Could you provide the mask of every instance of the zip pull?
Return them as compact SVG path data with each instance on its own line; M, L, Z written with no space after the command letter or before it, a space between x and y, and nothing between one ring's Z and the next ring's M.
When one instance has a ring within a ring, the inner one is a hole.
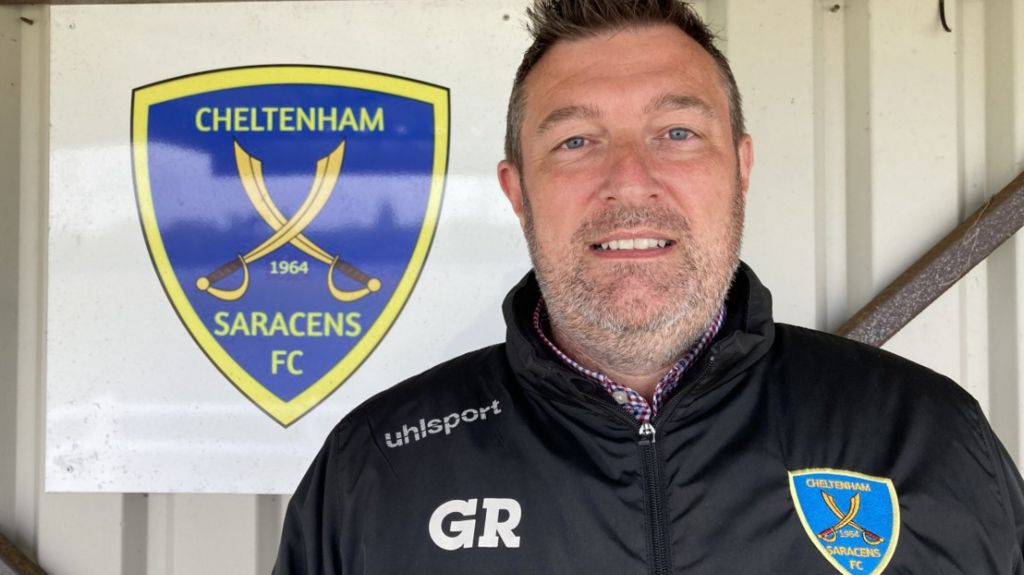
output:
M645 422L640 426L639 433L639 443L643 446L651 445L655 443L655 436L656 432L654 426L649 422Z

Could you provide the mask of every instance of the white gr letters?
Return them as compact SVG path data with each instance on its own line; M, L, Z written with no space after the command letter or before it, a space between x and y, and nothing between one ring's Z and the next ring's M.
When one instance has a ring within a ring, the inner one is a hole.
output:
M429 523L429 533L433 542L441 548L450 551L473 547L476 527L477 498L465 500L453 500L443 503L432 513ZM477 542L478 547L495 548L501 545L510 548L518 548L521 540L514 531L521 519L521 506L516 500L504 498L484 498L482 504L485 513L482 532Z

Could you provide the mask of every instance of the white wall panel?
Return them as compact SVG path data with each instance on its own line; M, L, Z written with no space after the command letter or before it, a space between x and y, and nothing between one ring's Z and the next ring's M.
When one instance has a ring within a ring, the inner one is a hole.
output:
M1007 169L1007 180L999 180L998 187L1024 170L1024 33L1024 0L1015 0L1004 7L1005 2L999 2L992 10L1001 11L1007 21L1000 30L1003 48L1012 60L1006 70L998 69L989 71L990 76L998 77L1004 73L1005 86L998 84L998 88L1007 91L1006 99L1013 113L1004 119L1005 127L1000 130L989 124L989 131L1010 132L1000 144L1006 148L994 161L990 167L989 182L994 184L996 175ZM1017 447L1013 452L1019 464L1024 460L1024 394L1021 387L1024 371L1024 243L1019 233L1011 245L1014 253L1015 275L1013 282L1014 291L1007 299L1015 304L1015 313L1011 316L1015 321L1015 330L1007 332L1009 342L1016 342L1015 361L1016 370L1013 379L999 382L1016 389L1017 401L1008 405L1016 406L1015 419L1007 422L1005 433L1009 436L1011 428L1016 430ZM1006 357L992 357L992 363L1008 364ZM991 122L997 122L998 107L990 116ZM996 151L993 143L989 151Z
M1024 33L1024 2L1017 0L993 0L985 2L986 140L986 187L992 192L1002 187L1024 168ZM990 419L1009 450L1021 462L1022 451L1020 404L1022 397L1020 387L1023 361L1021 331L1021 300L1024 290L1020 277L1024 255L1018 235L994 253L987 263L988 277L989 367Z
M773 291L781 320L827 329L836 327L1024 167L1024 0L946 0L952 35L940 30L935 0L789 0L701 0L695 4L722 34L744 95L756 157L744 254ZM18 54L0 49L0 216L17 209L16 226L0 218L0 255L17 248L17 284L0 275L0 355L16 341L16 371L0 357L0 528L53 573L178 575L269 572L288 496L240 495L47 494L42 486L45 277L48 120L50 29L46 8L0 6L0 41L12 34L20 39ZM1024 393L1019 390L1024 363L1024 248L1016 238L942 297L886 346L958 380L981 402L1012 454L1022 457ZM453 94L453 134L467 143L451 162L465 166L496 162L501 143L492 136L501 126L506 86L493 86L481 94ZM502 221L512 215L498 209L481 215L463 209L445 213L436 241L452 245L464 234L486 234L479 220ZM446 348L475 346L472 323L498 321L497 308L491 317L420 318L443 339L434 344ZM517 42L489 43L480 28L467 20L465 36L452 40L476 51L481 67L522 48ZM261 6L220 4L220 10L246 10L248 20L286 50L290 31L260 17ZM164 12L153 6L121 6L88 23L99 34L120 35L121 13ZM474 182L459 184L466 193L498 194L490 172L463 174ZM495 304L517 270L500 270L485 289ZM352 4L353 9L374 11L385 22L399 5L369 0ZM314 2L294 4L297 21L315 21L324 5ZM195 46L173 45L182 73L193 71L188 63ZM462 247L464 266L488 258L480 246ZM459 0L430 2L449 18L459 18ZM19 135L4 130L14 99L19 107ZM500 9L518 21L525 0L508 0ZM521 247L521 240L512 233L503 240ZM423 35L439 28L426 18ZM314 58L312 54L288 53L291 59ZM470 103L494 99L492 109ZM17 318L4 306L16 300ZM21 15L34 20L34 26L14 20ZM369 40L361 57L373 57ZM4 153L16 144L21 154ZM95 74L90 82L111 81ZM14 412L14 425L2 417Z
M172 559L175 573L225 573L229 572L248 573L258 572L255 534L256 514L255 496L225 495L214 497L202 495L178 495L173 498L174 511Z
M935 26L935 3L928 0L893 2L878 0L859 6L867 12L867 26L860 30L862 41L856 43L858 50L867 51L867 113L860 123L848 125L847 129L869 131L870 211L868 225L857 232L870 234L870 266L856 271L869 276L872 296L883 288L959 222L957 143L956 37ZM948 295L935 302L919 320L902 331L885 347L918 361L930 358L933 368L952 377L959 377L959 299Z
M125 534L136 527L124 525L122 518L125 495L115 494L72 494L46 493L41 496L39 507L39 532L38 555L40 564L51 573L80 573L84 575L100 575L114 573L127 573L122 567L123 539Z
M17 361L17 295L18 275L16 271L18 263L19 197L20 97L20 61L21 57L20 8L0 5L0 533L12 533L15 527L15 466L2 463L15 460L16 449Z
M713 2L709 7L709 18L725 38L725 48L744 99L748 132L753 136L755 161L747 203L748 216L743 255L773 292L776 317L781 321L805 325L815 325L817 283L815 170L816 148L814 117L814 12L819 9L817 3L752 0L743 2Z
M19 195L18 267L17 298L18 302L17 339L15 456L13 462L15 478L14 493L14 532L7 536L29 553L36 553L40 536L38 528L38 506L41 494L41 459L44 424L42 413L44 389L42 371L44 360L42 340L43 332L45 289L44 269L46 205L46 142L47 94L44 88L47 82L47 65L48 11L38 7L23 7L18 16L21 58L18 70L20 118L19 128L21 143L18 165L19 188L2 192Z
M816 329L830 330L839 326L848 316L847 174L846 155L846 114L847 74L835 72L846 67L845 38L845 15L841 5L831 0L820 0L813 6L814 28L814 185L816 192L815 210L816 286Z
M865 303L876 293L872 276L873 238L871 231L873 196L872 189L872 172L873 166L872 143L871 100L870 17L868 0L836 4L840 8L834 12L843 18L843 33L844 63L841 74L845 79L843 137L845 141L845 193L847 282L847 306L845 316Z
M960 219L967 217L996 192L988 189L985 164L986 144L986 61L985 44L986 20L984 2L958 2L955 19L957 43L957 62L959 114L957 123L959 135ZM988 262L982 262L959 284L961 333L961 371L958 380L981 404L983 410L988 413L990 403L988 357Z

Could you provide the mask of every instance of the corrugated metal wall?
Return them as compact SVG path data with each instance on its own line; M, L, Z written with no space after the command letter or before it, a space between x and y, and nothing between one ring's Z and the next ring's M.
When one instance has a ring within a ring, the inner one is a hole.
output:
M946 0L952 35L939 27L937 0L704 0L695 4L722 33L745 98L757 159L749 206L750 216L744 255L776 294L778 316L788 322L833 329L1024 168L1024 0ZM286 498L280 496L53 494L43 491L45 270L49 8L34 6L0 6L0 530L55 574L125 574L180 575L270 572ZM1019 389L1024 358L1024 248L1016 237L947 293L886 347L958 379L982 403L1011 453L1021 461L1024 399ZM776 237L769 250L757 238Z

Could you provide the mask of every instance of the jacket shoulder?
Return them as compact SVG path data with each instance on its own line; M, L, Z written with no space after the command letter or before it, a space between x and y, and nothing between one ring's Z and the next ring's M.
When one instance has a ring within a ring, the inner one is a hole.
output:
M920 499L941 510L961 509L957 523L988 533L989 542L1001 539L1000 547L1013 550L1017 557L1024 523L1024 482L985 418L977 401L964 389L946 376L889 352L851 340L805 328L778 325L766 395L771 398L778 440L788 469L829 468L855 470L872 476L889 478L902 500ZM910 521L930 522L918 511Z
M883 349L835 335L807 328L777 323L774 351L776 368L788 373L787 382L800 388L802 393L813 393L812 387L829 394L851 393L866 400L879 400L901 396L913 397L918 401L930 400L973 408L976 402L970 394L953 380L926 367Z
M321 465L327 475L341 478L354 484L365 471L379 464L389 465L386 432L417 424L422 419L440 418L453 413L461 415L466 409L484 409L499 399L503 409L507 395L502 390L502 365L506 362L503 343L463 354L409 378L371 397L353 409L339 421L329 433L313 467Z
M403 421L410 416L422 417L426 414L444 414L469 407L478 407L476 403L490 402L504 394L504 382L510 373L505 352L505 344L496 344L469 352L446 361L398 383L368 399L351 411L342 421L342 425L366 421L372 424L386 424L395 421Z

